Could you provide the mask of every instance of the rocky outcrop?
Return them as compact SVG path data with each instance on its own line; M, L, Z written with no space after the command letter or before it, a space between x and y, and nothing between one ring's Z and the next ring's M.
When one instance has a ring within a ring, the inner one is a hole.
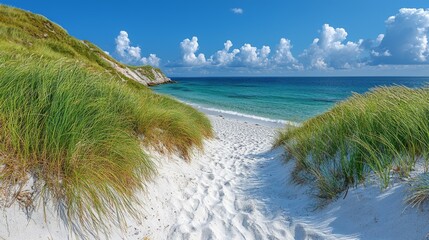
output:
M169 83L174 83L174 81L169 78L163 74L164 73L158 71L154 69L152 69L153 72L155 77L154 80L148 83L149 86L154 85L164 84Z
M159 70L149 66L137 67L130 67L122 66L102 56L103 59L111 64L112 68L113 68L119 73L128 78L133 80L146 86L150 86L169 83L174 83L171 79L167 77Z

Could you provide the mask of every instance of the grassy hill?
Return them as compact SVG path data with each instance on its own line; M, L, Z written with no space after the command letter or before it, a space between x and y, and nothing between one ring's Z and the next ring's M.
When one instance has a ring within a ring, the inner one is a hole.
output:
M162 73L160 69L149 66L134 67L128 66L118 62L95 45L88 41L79 40L69 35L66 30L42 16L3 5L0 5L0 49L8 52L19 51L19 52L43 56L50 59L67 58L76 60L83 63L89 68L99 71L103 71L132 85L136 85L135 80L145 85L157 84L155 75L161 75L165 78L159 83L170 81ZM144 80L139 78L138 75L143 75ZM125 72L135 73L137 74L128 74Z
M188 161L195 149L202 149L204 139L213 136L209 120L201 113L190 107L167 97L158 95L123 72L130 70L151 79L161 71L147 66L129 68L115 60L91 43L73 38L62 28L42 16L0 4L0 193L0 201L6 207L17 201L28 210L41 203L53 202L69 227L81 226L80 235L108 233L110 224L124 226L124 219L129 215L136 217L140 214L134 209L141 203L135 194L144 190L145 182L155 174L156 170L148 153L142 150L143 145L146 149L151 148L166 154L179 154Z

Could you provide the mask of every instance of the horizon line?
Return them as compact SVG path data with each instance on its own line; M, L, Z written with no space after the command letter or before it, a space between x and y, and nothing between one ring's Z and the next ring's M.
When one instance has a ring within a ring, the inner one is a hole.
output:
M170 78L268 78L266 77L275 78L329 78L333 77L340 78L351 78L368 77L387 78L391 77L400 78L409 78L407 77L416 78L429 78L429 75L408 75L356 75L349 76L345 75L337 75L309 76L272 76L269 75L265 76L167 76Z

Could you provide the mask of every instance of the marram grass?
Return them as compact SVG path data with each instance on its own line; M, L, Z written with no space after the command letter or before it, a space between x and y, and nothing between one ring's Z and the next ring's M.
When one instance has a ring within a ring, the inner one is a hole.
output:
M422 174L412 181L412 186L409 191L409 194L406 200L410 205L415 206L419 206L424 202L428 200L429 200L429 174L427 173L423 173L425 174Z
M202 148L204 138L212 136L210 123L205 116L193 109L166 97L156 95L149 91L140 91L112 80L105 74L96 74L75 61L64 60L48 61L41 57L29 56L25 59L0 54L0 166L0 185L11 202L17 198L24 186L35 180L36 193L33 202L52 200L61 208L59 213L72 226L80 226L82 235L108 233L111 224L124 225L126 215L137 217L139 212L134 208L142 203L136 198L136 194L144 189L144 184L156 172L148 155L143 152L141 143L161 151L180 154L189 159L193 148Z
M320 196L326 198L333 198L350 186L356 185L364 180L371 171L380 178L380 183L383 188L388 186L392 174L396 173L405 177L409 175L418 159L424 159L427 168L429 161L429 88L413 89L401 86L375 88L364 94L356 94L335 106L329 111L305 122L300 127L288 128L279 134L276 145L284 145L289 154L296 159L296 172L304 172L307 176L315 181L320 191Z

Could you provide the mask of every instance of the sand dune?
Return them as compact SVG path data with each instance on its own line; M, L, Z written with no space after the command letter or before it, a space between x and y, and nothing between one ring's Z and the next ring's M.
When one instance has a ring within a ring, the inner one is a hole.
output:
M117 232L109 237L113 239L207 239L388 239L425 239L429 229L429 211L424 209L406 208L403 202L407 185L401 182L381 193L378 185L372 184L349 190L347 198L338 200L318 209L319 203L311 186L298 186L290 183L290 173L294 162L283 164L282 149L270 149L276 131L274 128L211 116L216 134L216 138L206 143L206 151L196 155L191 163L187 163L177 157L166 158L157 154L156 159L159 170L159 176L148 184L147 194L141 196L145 204L143 217L139 222L130 221L125 233ZM41 209L33 214L31 220L27 221L23 212L16 206L6 210L0 224L0 237L7 239L66 239L69 232L56 220L54 210L48 209L48 223L43 222L43 213Z

